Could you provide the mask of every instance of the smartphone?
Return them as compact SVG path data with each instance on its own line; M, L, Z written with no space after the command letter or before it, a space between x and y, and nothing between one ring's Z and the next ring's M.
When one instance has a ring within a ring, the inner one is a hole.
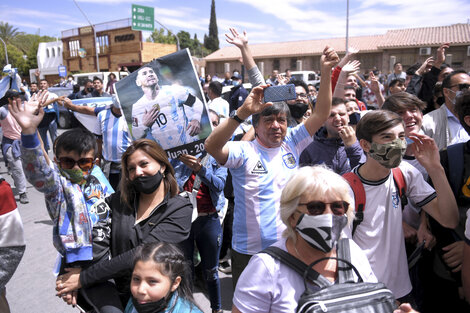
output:
M360 113L359 112L355 112L349 115L349 125L357 125L361 117Z
M264 89L264 102L276 102L290 100L295 100L296 98L295 85L293 84L286 84L288 85L283 85L271 86Z

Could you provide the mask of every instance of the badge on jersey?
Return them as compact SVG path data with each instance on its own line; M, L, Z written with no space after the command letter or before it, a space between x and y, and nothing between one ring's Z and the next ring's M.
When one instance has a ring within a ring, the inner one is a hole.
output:
M267 170L266 169L260 160L259 159L255 166L252 170L251 173L254 174L267 174Z
M287 167L291 169L296 167L296 162L295 158L293 154L289 152L289 153L286 154L282 156L284 163Z

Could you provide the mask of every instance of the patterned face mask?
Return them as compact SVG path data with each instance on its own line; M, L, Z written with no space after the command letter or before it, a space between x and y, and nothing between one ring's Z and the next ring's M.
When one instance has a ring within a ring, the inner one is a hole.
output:
M337 242L340 237L342 229L347 225L347 219L346 215L338 215L328 214L314 215L302 214L297 222L296 229L302 238L314 248L322 251L326 253L330 252Z
M73 183L81 185L86 182L86 179L91 171L91 169L88 171L84 172L83 170L79 169L66 169L60 168L60 170L61 174Z
M383 166L390 169L398 166L401 162L406 150L407 146L406 140L398 138L389 143L381 144L372 142L370 150L369 155Z

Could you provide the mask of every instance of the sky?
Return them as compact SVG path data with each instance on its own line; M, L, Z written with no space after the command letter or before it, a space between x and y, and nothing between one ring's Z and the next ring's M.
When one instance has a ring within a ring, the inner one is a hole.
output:
M220 47L227 46L224 35L229 32L229 27L247 31L250 43L276 42L339 37L344 37L346 33L347 0L216 0L216 12ZM470 23L470 0L349 0L349 36L384 34L388 29L395 29L449 25L457 23ZM92 23L101 23L131 17L131 4L136 4L154 7L157 20L175 33L181 30L189 32L193 37L195 33L201 41L208 30L210 15L211 0L75 0ZM24 32L61 38L61 31L89 25L87 21L72 0L1 0L0 11L4 13L0 21L7 22ZM150 33L144 31L144 37L148 37Z

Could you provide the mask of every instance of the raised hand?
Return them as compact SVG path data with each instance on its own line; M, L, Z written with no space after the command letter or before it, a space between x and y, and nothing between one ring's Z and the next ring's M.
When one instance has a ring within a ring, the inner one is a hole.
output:
M445 61L445 50L449 48L450 47L449 43L443 43L437 50L437 52L435 65L438 69Z
M37 127L42 120L44 115L44 111L39 102L34 102L21 104L21 100L14 99L12 103L8 105L9 112L16 120L22 129L22 133L26 135L36 133Z
M326 70L327 69L331 70L339 61L339 58L336 52L333 48L328 45L324 48L320 61L321 65L321 68Z
M268 87L267 85L257 86L257 87L253 88L240 109L239 114L240 118L245 119L254 114L262 112L267 107L272 105L272 102L263 103L263 99L264 93L264 89Z
M421 75L423 74L431 68L434 62L434 58L432 57L428 57L430 58L427 58L416 72L417 75Z
M239 34L235 28L229 28L231 35L227 34L225 34L227 42L236 46L239 48L243 48L242 47L247 45L248 43L248 37L246 31L243 31L243 34Z
M348 76L353 74L357 72L360 68L361 63L357 60L353 60L353 61L348 62L342 67L341 71L348 75Z
M278 73L277 78L279 85L287 85L285 84L289 83L289 78L288 78L285 76L281 74L279 74Z
M415 157L418 161L428 172L433 170L433 169L441 167L440 160L439 150L434 140L430 137L425 135L412 132L408 137L413 140L412 149Z

